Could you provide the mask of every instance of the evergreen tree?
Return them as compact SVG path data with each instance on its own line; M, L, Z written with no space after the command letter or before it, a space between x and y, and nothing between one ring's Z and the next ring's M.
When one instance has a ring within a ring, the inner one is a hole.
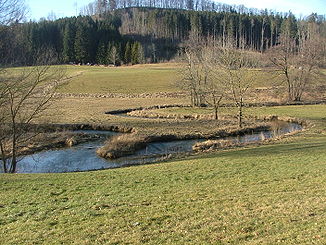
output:
M127 42L125 48L124 59L124 63L127 64L131 63L132 57L132 50L131 43L129 42Z
M132 65L138 64L139 63L138 58L138 49L139 47L138 42L134 42L136 43L133 43L131 51L131 61Z
M76 61L82 63L87 63L89 60L89 54L87 50L88 42L87 38L85 34L86 31L83 25L81 24L79 24L77 28L76 33L74 45L75 55Z
M75 60L74 41L74 34L72 26L69 22L68 24L66 24L63 37L63 52L62 57L63 55L63 60L65 63L70 62Z
M294 15L290 12L287 18L282 22L281 28L282 34L290 38L296 38L297 36L298 29L297 26L297 21Z
M142 45L140 44L142 43L139 43L138 48L138 63L141 64L145 63L144 50Z
M106 56L106 47L105 43L101 41L99 44L96 57L96 62L99 64L105 64L107 63Z
M136 64L144 63L144 53L143 48L140 42L135 42L132 46L131 58L131 62L133 65Z

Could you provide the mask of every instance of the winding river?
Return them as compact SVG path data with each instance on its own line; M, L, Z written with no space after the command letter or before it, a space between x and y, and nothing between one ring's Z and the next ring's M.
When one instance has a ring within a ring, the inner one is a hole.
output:
M187 153L192 152L192 147L195 143L204 141L204 139L149 143L146 148L135 153L134 155L113 160L106 160L97 156L96 149L102 146L107 138L118 133L107 131L99 131L85 130L83 131L75 131L90 134L97 134L103 136L105 136L98 140L77 145L70 148L48 150L23 157L19 162L17 166L17 173L53 173L72 172L96 170L124 167L132 165L150 163L160 161L171 155L178 153ZM290 123L280 122L274 130L268 130L241 136L231 137L225 138L236 143L244 143L257 142L286 134L295 131L301 130L302 126L295 123Z

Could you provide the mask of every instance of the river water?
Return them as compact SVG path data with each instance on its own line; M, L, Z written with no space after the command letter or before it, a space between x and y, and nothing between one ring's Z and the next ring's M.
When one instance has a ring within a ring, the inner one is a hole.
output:
M97 170L122 167L138 164L143 164L162 160L167 156L171 154L192 152L192 147L195 143L204 141L204 139L192 140L186 140L166 142L162 142L150 143L146 148L136 152L134 155L113 160L106 160L96 155L96 149L103 145L107 137L118 134L117 133L104 131L94 131L88 130L86 131L74 131L80 133L96 134L104 136L98 140L77 145L70 148L48 150L23 157L19 162L17 166L17 173L54 173L71 172ZM265 131L234 137L227 137L226 139L238 143L244 143L257 142L286 134L295 131L301 130L303 126L293 123L277 122L272 130Z

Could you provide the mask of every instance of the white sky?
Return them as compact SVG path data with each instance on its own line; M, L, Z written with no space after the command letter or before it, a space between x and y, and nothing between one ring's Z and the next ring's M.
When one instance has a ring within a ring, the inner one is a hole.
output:
M243 5L249 8L265 9L266 8L270 10L275 10L279 12L288 12L289 10L300 18L300 15L307 16L313 12L317 12L318 14L325 15L326 13L326 0L214 0L217 2L225 3L231 5ZM86 5L94 0L51 0L47 1L41 0L26 0L26 2L29 6L30 12L30 18L38 20L41 17L47 17L52 10L56 15L58 17L70 16L75 15L76 11L75 3L77 3L78 13L80 8Z
M249 8L251 7L253 8L264 9L266 8L271 10L275 10L279 12L286 12L290 11L298 16L302 15L306 16L314 12L322 15L326 15L326 0L218 0L216 1L232 5L243 5Z

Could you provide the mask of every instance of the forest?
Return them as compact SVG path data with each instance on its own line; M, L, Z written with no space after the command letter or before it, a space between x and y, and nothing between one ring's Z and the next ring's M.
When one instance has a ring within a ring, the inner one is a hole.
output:
M243 6L232 6L203 0L199 1L149 0L150 1L128 0L114 1L98 0L83 7L78 17L68 17L55 20L43 19L37 22L15 23L8 25L1 25L0 48L0 58L2 65L32 65L35 56L43 49L51 50L57 58L57 62L61 64L71 63L112 65L148 63L154 63L172 60L178 58L184 49L184 44L191 32L203 37L209 37L219 40L221 45L225 45L230 38L235 39L237 47L262 52L278 44L280 33L285 32L290 33L293 38L299 38L300 34L306 27L308 23L315 23L322 35L326 36L326 28L325 17L313 14L303 19L299 19L291 13L277 13L267 10L248 9Z

